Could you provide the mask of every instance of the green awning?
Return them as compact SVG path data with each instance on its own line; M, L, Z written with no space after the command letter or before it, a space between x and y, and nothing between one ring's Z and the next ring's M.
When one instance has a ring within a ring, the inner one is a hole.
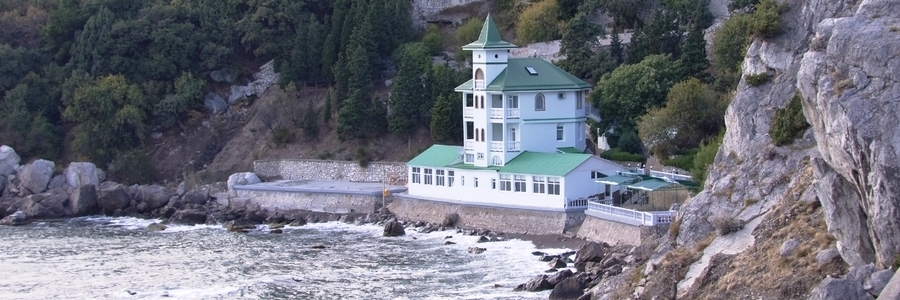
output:
M659 180L644 180L629 185L626 187L633 189L648 191L653 191L673 185L675 184Z
M640 180L640 178L634 177L625 176L617 175L596 179L595 182L603 184L614 185L619 185L630 184L636 182Z

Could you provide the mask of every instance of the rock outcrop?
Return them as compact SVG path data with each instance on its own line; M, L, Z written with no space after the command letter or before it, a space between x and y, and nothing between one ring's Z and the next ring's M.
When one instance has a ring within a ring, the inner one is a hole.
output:
M900 126L896 119L900 112L900 49L900 15L885 12L900 12L900 0L868 0L861 3L853 16L824 19L816 25L811 47L802 60L797 83L803 95L804 112L813 130L821 158L814 165L817 179L816 191L825 209L829 230L838 240L839 250L846 261L852 265L874 263L881 268L888 267L900 252L900 174Z
M19 167L20 160L20 156L16 153L14 149L6 145L2 145L0 148L0 176L8 176L15 173L17 168Z
M87 162L71 162L63 173L65 180L68 185L76 188L87 185L99 186L100 180L99 171L93 163Z
M28 220L26 214L22 211L17 211L12 214L0 220L0 225L15 226L27 224Z
M93 214L98 212L99 208L97 200L97 195L95 185L87 184L89 185L77 186L69 197L68 205L71 211L71 215L76 216L83 216Z
M21 167L18 173L19 181L19 188L21 192L28 194L34 194L41 193L47 190L48 185L53 175L55 164L51 161L40 159Z
M229 176L227 182L226 181L228 191L232 191L234 186L241 185L247 185L262 182L260 178L254 173L250 172L244 172L240 173L236 173Z

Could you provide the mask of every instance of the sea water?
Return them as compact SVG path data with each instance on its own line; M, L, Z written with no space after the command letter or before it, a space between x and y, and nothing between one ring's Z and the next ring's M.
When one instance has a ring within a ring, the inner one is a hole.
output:
M512 292L515 286L549 268L530 253L536 250L530 241L514 240L476 244L477 236L467 236L451 231L420 233L410 230L402 237L382 237L382 227L371 225L360 226L335 222L311 224L300 227L285 227L282 234L270 234L264 226L245 234L229 232L217 225L186 226L172 225L164 231L152 232L145 231L146 226L157 221L129 218L87 217L51 222L39 222L17 227L0 226L0 299L363 299L546 299L550 293ZM481 254L469 254L466 249L477 246L488 250ZM553 255L569 249L541 249ZM447 240L457 244L444 245Z

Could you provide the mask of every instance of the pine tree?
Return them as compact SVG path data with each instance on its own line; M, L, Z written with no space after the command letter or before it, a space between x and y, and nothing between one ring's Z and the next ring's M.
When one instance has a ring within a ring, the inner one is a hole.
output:
M678 57L678 53L682 32L682 30L678 28L678 24L675 20L676 14L670 11L659 9L654 14L653 18L649 24L635 30L629 48L628 59L629 63L636 63L641 61L647 56L655 54L670 54L674 57Z
M388 120L386 108L384 103L380 97L374 97L368 111L368 116L366 125L368 129L369 137L377 137L385 134L388 130Z
M429 60L425 47L419 43L405 45L398 52L397 57L398 71L394 79L394 83L392 87L390 100L391 106L391 113L389 121L391 131L400 136L410 136L420 124L420 102L430 102L426 92L422 76L428 72Z
M619 31L614 27L613 32L611 38L609 49L610 54L615 61L617 65L624 62L624 52L619 35L617 31Z
M309 140L314 140L318 138L319 130L318 126L317 113L313 105L313 101L309 100L304 116L304 120L302 126L304 134Z
M338 114L338 123L337 130L338 136L341 141L348 141L354 139L361 140L365 139L368 133L366 123L366 114L369 110L368 106L372 103L366 97L365 93L359 89L355 89L350 92L348 98L344 102Z
M458 126L454 121L456 116L453 113L452 106L461 106L443 95L442 95L438 97L436 102L432 109L432 118L430 126L431 132L435 142L444 143L454 143L458 142L457 135L456 133L461 133L461 126Z
M702 29L697 26L693 26L681 46L681 55L680 60L683 71L684 77L695 77L702 80L707 79L708 74L704 73L709 66L709 61L707 60L706 45L703 35Z

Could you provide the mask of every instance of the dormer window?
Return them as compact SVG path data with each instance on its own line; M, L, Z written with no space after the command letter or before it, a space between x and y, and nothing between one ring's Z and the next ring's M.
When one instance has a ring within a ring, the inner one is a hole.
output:
M536 69L534 67L530 66L526 66L525 68L530 75L538 75L538 73Z

